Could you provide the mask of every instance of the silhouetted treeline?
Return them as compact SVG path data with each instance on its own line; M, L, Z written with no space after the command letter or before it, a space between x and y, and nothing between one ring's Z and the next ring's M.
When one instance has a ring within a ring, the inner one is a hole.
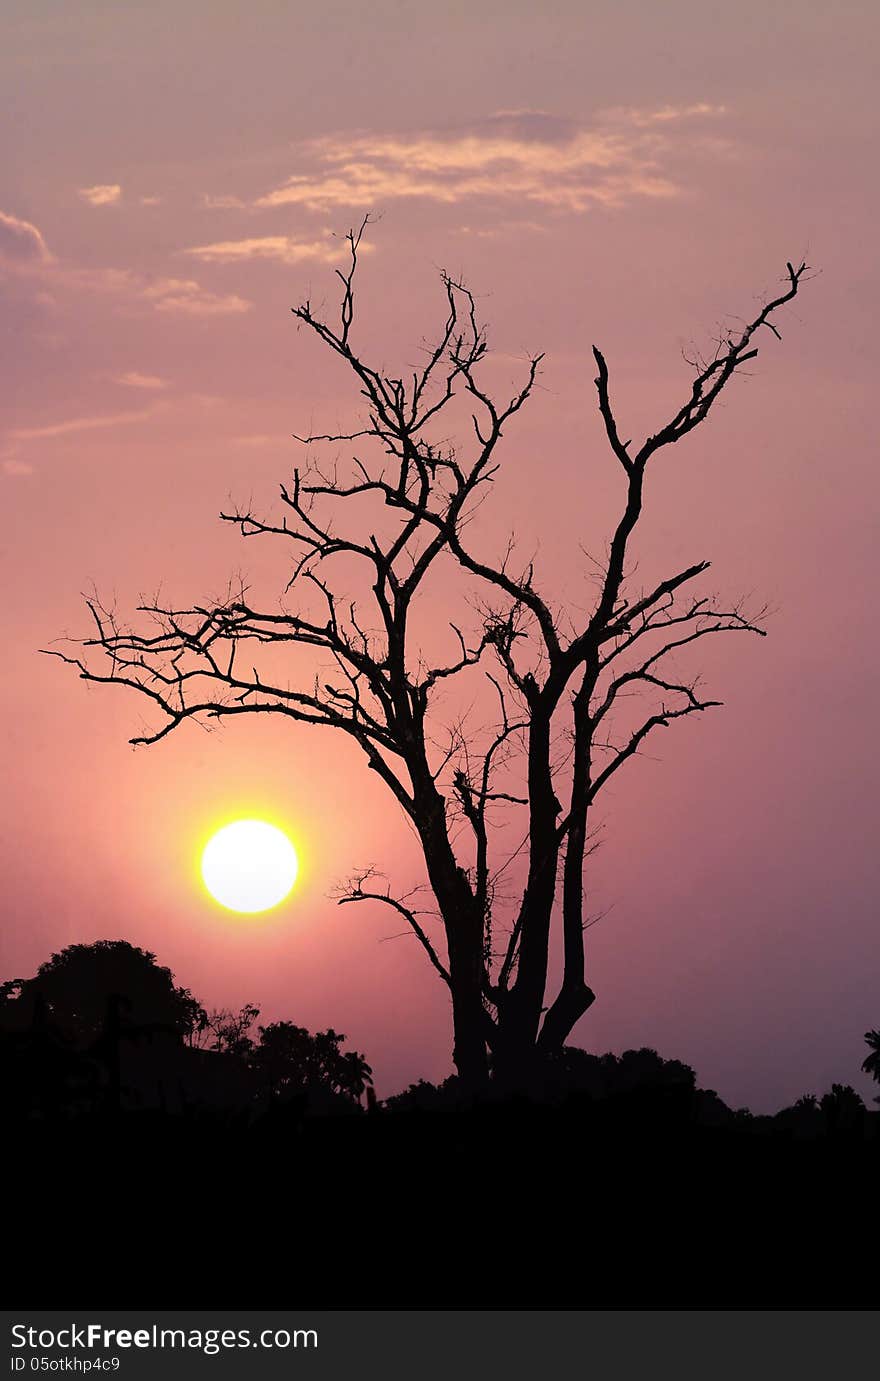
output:
M362 1053L342 1050L345 1037L332 1029L314 1034L288 1020L257 1027L258 1007L208 1010L147 952L122 940L70 945L42 964L34 978L0 984L0 1073L4 1109L12 1119L70 1118L115 1112L238 1119L247 1125L262 1117L361 1111L365 1094L372 1113L460 1114L471 1106L454 1075L438 1086L421 1080L378 1106L372 1094L372 1070ZM806 1138L829 1136L876 1138L880 1114L871 1113L852 1086L836 1084L820 1098L809 1094L773 1116L754 1116L746 1108L731 1110L714 1091L699 1089L692 1067L645 1048L600 1056L567 1046L539 1066L517 1091L515 1102L576 1110L578 1115L607 1123L694 1126ZM880 1079L877 1031L865 1034L870 1050L862 1069ZM510 1089L482 1101L496 1109L511 1098Z
M835 1083L820 1099L809 1093L774 1115L754 1115L747 1108L730 1109L714 1090L699 1089L693 1069L677 1060L666 1060L647 1048L597 1056L574 1047L566 1047L558 1058L548 1061L524 1096L540 1105L589 1107L606 1122L666 1125L676 1122L710 1128L735 1129L741 1133L788 1135L806 1139L838 1134L880 1139L880 1115L869 1111L855 1088ZM385 1101L385 1107L394 1111L422 1113L448 1111L459 1103L458 1081L454 1075L439 1086L421 1080Z
M237 1013L224 1010L206 1011L187 989L176 986L170 970L159 965L153 955L121 940L69 946L43 964L33 978L0 984L0 1074L4 1108L13 1119L71 1118L108 1113L159 1113L169 1116L274 1116L281 1104L315 1112L347 1111L356 1105L371 1082L371 1069L359 1052L341 1050L345 1037L331 1029L314 1034L286 1020L254 1029L260 1009L249 1003Z

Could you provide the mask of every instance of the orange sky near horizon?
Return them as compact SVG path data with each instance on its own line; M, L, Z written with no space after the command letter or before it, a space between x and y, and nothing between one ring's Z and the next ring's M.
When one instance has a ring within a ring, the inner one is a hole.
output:
M3 296L4 402L0 440L5 650L2 732L6 785L0 846L5 890L0 976L24 975L65 943L123 937L152 950L208 1005L258 1003L265 1018L343 1030L374 1065L380 1094L451 1070L447 998L416 946L380 908L336 907L327 894L354 867L373 862L406 888L421 878L411 833L353 749L322 732L247 719L207 733L189 724L152 749L129 749L146 711L123 691L85 686L36 649L86 626L80 592L94 586L125 609L159 586L174 601L210 597L240 570L269 598L278 586L278 561L215 518L232 496L267 510L299 455L291 433L351 428L359 403L343 372L297 328L288 308L305 297L333 306L342 232L373 211L358 300L358 341L385 365L402 368L443 321L438 265L463 276L478 295L502 392L531 351L547 351L540 388L503 441L504 471L473 532L495 554L513 527L544 588L576 607L590 592L580 548L601 552L621 486L595 407L591 343L604 349L624 435L643 436L676 409L690 377L681 353L775 288L789 258L820 269L711 420L662 460L651 478L639 548L640 577L711 558L711 588L772 605L768 639L719 639L698 661L723 709L667 731L604 797L605 840L592 868L591 908L610 911L589 933L589 980L599 996L576 1037L596 1051L646 1045L687 1062L730 1103L764 1111L841 1080L861 1089L862 1032L880 1021L875 707L880 661L872 630L876 574L877 187L867 175L878 131L875 73L880 11L866 0L835 5L612 0L371 5L169 0L123 5L7 0L0 26L0 79L11 137L0 158L0 290ZM196 849L212 821L260 814L289 828L303 867L291 903L263 920L220 917L197 886ZM425 617L455 619L454 599L435 590Z

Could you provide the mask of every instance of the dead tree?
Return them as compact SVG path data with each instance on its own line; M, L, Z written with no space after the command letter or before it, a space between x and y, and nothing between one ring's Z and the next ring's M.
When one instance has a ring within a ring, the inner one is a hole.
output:
M308 301L293 310L297 321L348 369L364 402L361 423L348 433L301 437L307 460L281 488L279 516L260 517L248 507L220 515L246 536L271 537L291 550L290 575L282 597L266 611L254 607L245 586L216 601L169 609L155 600L139 607L146 623L130 628L97 599L89 600L94 634L60 655L87 681L127 686L152 704L159 722L132 743L153 744L186 721L263 713L339 732L352 740L412 823L422 847L432 910L419 909L416 894L395 895L370 868L355 875L338 900L382 902L402 918L451 994L455 1063L464 1085L477 1089L490 1077L520 1079L542 1053L557 1052L594 999L585 968L584 872L597 796L654 731L719 704L672 666L695 641L720 632L762 633L759 615L694 590L710 564L702 559L648 589L630 590L627 575L649 465L704 421L732 377L757 356L761 330L779 334L772 318L798 291L807 267L787 265L785 285L746 325L722 335L711 358L694 360L690 392L668 421L639 445L621 439L604 356L595 348L597 402L611 454L620 471L624 494L590 612L574 624L542 591L531 565L517 566L512 544L500 561L479 548L474 515L498 471L501 436L534 391L542 356L529 359L519 390L501 401L485 385L486 337L467 286L444 273L445 323L418 369L399 379L367 360L354 343L356 273L365 223L351 234L338 321L325 320ZM445 659L425 656L415 630L414 603L436 572L469 580L477 613L467 633L452 623L456 650ZM480 734L459 723L438 740L437 698L477 675L490 690L496 722ZM496 843L503 811L522 814L522 892L504 902ZM564 965L559 987L548 999L548 955L554 923L562 926ZM445 440L464 409L470 440L457 447ZM344 464L319 458L346 447Z

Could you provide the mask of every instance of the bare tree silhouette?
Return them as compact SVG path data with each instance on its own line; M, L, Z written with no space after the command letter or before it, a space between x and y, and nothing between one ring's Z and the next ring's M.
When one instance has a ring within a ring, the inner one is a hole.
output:
M722 334L710 359L691 359L694 375L688 396L669 419L639 445L623 439L611 400L606 359L595 347L597 401L607 441L623 482L623 500L598 577L595 603L588 615L563 614L540 589L532 564L518 566L512 541L501 560L472 546L474 516L498 472L501 436L535 389L542 355L529 358L520 387L500 401L484 382L488 345L471 290L444 272L445 322L419 368L399 379L365 358L354 345L356 273L366 221L350 235L338 322L323 319L308 301L293 309L296 320L348 369L365 403L365 418L349 432L300 437L308 459L280 489L281 517L263 518L246 506L220 515L244 536L270 536L293 549L292 572L277 606L255 609L244 585L217 601L180 608L145 602L146 627L130 628L97 598L88 601L95 634L60 655L88 681L124 685L151 701L161 720L132 743L154 744L188 719L267 714L335 730L353 740L413 825L422 848L433 909L419 909L416 893L395 896L370 868L357 873L339 895L340 902L378 901L393 909L417 939L452 997L455 1063L465 1087L480 1087L490 1076L520 1079L540 1052L558 1052L595 997L585 978L584 868L592 837L591 812L599 793L656 730L720 704L674 667L678 653L715 632L760 632L760 614L691 591L710 563L702 559L646 589L632 590L627 579L632 539L642 513L645 475L658 456L704 422L729 380L758 355L756 340L763 328L780 336L772 317L796 296L807 269L788 264L784 287L745 324ZM432 578L472 585L473 633L451 624L455 651L440 655L437 629L419 632L414 606ZM451 683L493 698L489 728L473 731L465 719L443 726L437 707ZM503 897L511 813L522 812L525 889L518 899ZM560 865L563 974L558 990L546 1006L549 956ZM319 456L344 445L358 452L342 469ZM280 652L307 651L292 683ZM456 448L446 438L464 422L471 442ZM642 712L633 720L633 692L643 692Z
M228 1008L215 1008L203 1012L202 1018L193 1032L189 1042L192 1047L239 1055L247 1055L254 1045L250 1032L260 1013L260 1009L252 1003L246 1003L238 1011Z

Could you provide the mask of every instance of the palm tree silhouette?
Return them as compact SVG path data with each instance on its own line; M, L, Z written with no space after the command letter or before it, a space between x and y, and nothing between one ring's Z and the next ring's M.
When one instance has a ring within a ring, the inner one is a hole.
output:
M871 1052L865 1059L861 1067L864 1072L871 1075L875 1081L880 1082L880 1030L876 1029L866 1032L864 1038Z

